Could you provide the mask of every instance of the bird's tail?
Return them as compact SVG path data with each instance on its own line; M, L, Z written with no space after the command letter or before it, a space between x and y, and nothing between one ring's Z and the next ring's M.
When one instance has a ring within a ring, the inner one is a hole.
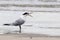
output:
M2 24L5 25L10 26L12 24Z

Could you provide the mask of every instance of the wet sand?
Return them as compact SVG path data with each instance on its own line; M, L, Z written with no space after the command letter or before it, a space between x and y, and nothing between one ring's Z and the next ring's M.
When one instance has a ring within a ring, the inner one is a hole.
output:
M23 33L25 34L0 34L0 40L60 40L60 37L58 36L53 37L51 36L39 34L27 34Z

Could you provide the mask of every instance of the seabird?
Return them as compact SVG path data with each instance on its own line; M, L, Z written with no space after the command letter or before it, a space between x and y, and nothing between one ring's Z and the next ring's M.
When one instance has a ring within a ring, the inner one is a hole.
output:
M23 16L19 18L19 19L14 22L10 24L2 24L5 25L12 26L10 25L15 26L19 26L19 30L20 28L19 33L21 33L21 25L25 23L25 19L23 19L27 16L29 16L33 17L29 14L31 13L26 12L21 15Z

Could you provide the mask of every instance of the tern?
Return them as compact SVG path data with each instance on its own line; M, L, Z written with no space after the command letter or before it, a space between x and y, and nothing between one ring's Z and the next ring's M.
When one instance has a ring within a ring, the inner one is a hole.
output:
M9 24L4 24L2 25L12 26L10 25L15 26L19 26L19 30L20 28L19 33L21 33L21 25L25 23L25 17L28 16L32 17L32 15L30 15L31 13L26 12L22 14L22 17L21 17L14 22Z

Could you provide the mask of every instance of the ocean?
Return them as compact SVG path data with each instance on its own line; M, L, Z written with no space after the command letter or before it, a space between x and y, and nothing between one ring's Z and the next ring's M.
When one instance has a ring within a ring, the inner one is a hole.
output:
M60 14L58 13L52 12L54 13L46 12L32 12L31 16L32 14L32 17L27 17L26 20L25 24L22 25L22 33L26 33L39 34L44 34L52 36L60 36ZM21 14L25 12L23 11L0 11L0 34L5 34L14 33L18 33L16 34L20 33L17 31L19 31L19 27L17 26L4 26L3 24L7 23L11 23L15 21L17 19L19 19Z

